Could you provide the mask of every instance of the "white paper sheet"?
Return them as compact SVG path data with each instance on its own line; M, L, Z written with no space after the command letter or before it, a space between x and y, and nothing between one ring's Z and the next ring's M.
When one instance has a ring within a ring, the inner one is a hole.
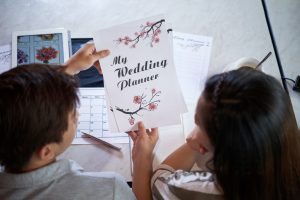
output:
M9 45L2 45L4 46L0 46L0 73L2 73L10 69L11 67L11 46Z
M185 100L188 104L189 112L183 115L183 123L185 138L191 132L194 127L194 112L197 101L204 87L205 82L207 78L207 74L209 65L211 49L212 45L212 37L202 36L183 33L173 32L174 60L178 77L183 93Z
M174 62L175 64L179 82L186 102L189 103L195 103L200 95L203 89L205 81L207 77L208 69L209 65L212 42L212 37L208 37L204 36L188 34L185 33L173 32L173 42Z
M118 130L114 130L115 126L109 128L114 131L126 131L136 129L136 122L143 121L147 128L176 124L180 123L180 113L187 111L184 100L183 100L173 61L173 54L169 40L163 16L154 17L116 26L108 29L98 31L94 35L95 46L99 49L109 49L111 52L110 56L102 59L101 64L103 71L107 96L114 114Z

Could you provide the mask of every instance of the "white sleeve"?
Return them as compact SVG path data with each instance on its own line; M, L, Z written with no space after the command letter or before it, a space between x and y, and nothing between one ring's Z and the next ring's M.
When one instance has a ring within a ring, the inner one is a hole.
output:
M159 179L168 177L176 171L170 166L165 164L160 164L154 172L151 179L151 187L153 199L168 199L177 200L178 198L171 193L168 186L164 181L160 181Z
M218 186L215 175L213 173L206 171L192 171L174 170L171 166L165 165L160 165L154 172L152 177L151 184L152 194L154 199L170 199L175 200L184 198L185 199L208 199L212 200L219 199L223 199L223 194L222 189Z

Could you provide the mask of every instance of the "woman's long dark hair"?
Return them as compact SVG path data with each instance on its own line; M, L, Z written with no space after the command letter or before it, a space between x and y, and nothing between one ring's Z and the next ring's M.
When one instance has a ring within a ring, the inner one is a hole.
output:
M202 123L207 134L215 148L214 155L212 162L218 181L224 192L225 199L232 200L258 200L262 199L283 200L283 199L292 200L300 198L300 135L293 112L289 98L276 79L259 71L246 67L240 69L216 75L207 80L203 94L205 101L204 106L197 106L195 121L203 120Z

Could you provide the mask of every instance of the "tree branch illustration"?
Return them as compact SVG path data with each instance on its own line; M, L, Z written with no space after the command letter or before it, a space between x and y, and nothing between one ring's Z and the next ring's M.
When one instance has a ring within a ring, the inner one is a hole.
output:
M135 32L136 37L133 39L128 36L123 37L125 38L120 37L117 41L119 43L125 42L123 43L126 45L133 43L131 46L133 48L137 47L136 46L136 44L138 44L141 38L145 39L151 37L151 41L150 44L151 48L153 46L153 42L157 43L159 42L159 38L158 36L161 32L160 28L163 22L165 22L165 20L163 19L161 20L154 23L148 22L146 22L146 25L141 25L142 30L141 28L140 32Z
M155 101L155 97L159 97L159 94L161 94L161 91L157 91L154 89L152 89L152 95L148 102L145 100L147 96L143 94L140 96L134 96L133 101L133 103L138 104L139 104L138 108L135 110L131 111L128 109L123 109L119 107L116 106L116 110L130 116L129 120L128 118L130 124L133 124L135 119L133 116L136 115L140 116L139 113L139 112L143 110L152 111L156 109L157 109L157 103L161 102L159 101L161 100L157 99Z

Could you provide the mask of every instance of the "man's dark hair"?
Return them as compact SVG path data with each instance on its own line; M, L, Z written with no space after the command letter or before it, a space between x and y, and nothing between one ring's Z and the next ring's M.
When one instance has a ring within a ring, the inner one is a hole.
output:
M68 116L70 112L74 112L79 101L77 94L77 83L73 77L64 73L61 66L54 66L38 64L33 64L29 65L23 65L12 69L4 73L0 74L0 155L0 164L12 172L19 172L28 162L35 151L47 144L54 142L58 143L62 141L63 133L68 129Z
M264 199L281 200L285 199L294 200L299 199L300 191L300 135L293 112L290 100L278 81L274 78L259 71L245 67L225 73L216 75L207 80L203 94L205 104L202 107L198 102L195 118L197 124L203 124L203 127L214 147L214 156L212 160L213 169L216 174L217 180L221 187L224 193L225 199L236 200Z

